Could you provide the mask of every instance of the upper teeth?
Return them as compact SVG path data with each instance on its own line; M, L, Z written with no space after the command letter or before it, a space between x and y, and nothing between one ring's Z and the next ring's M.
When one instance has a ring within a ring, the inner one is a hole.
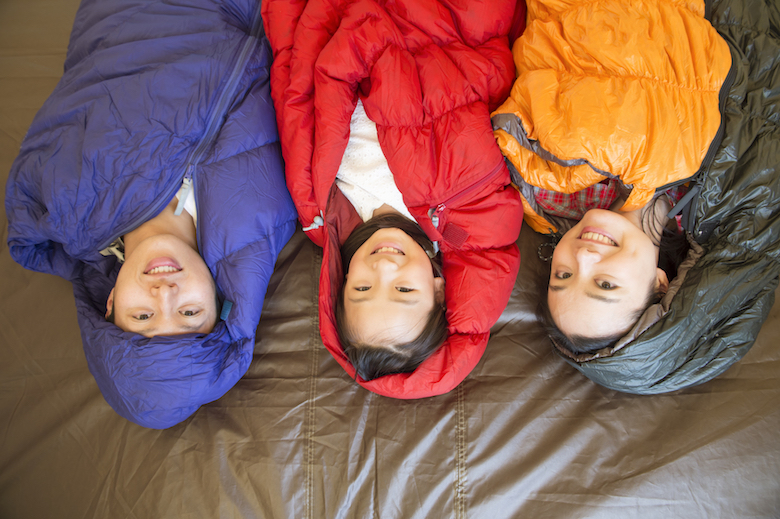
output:
M616 242L604 235L594 232L586 232L582 234L581 239L588 240L598 241L609 245L616 246Z
M402 254L404 253L400 250L393 247L384 246L377 249L372 253L389 253Z
M160 266L149 270L146 274L167 273L177 272L181 269L178 269L172 266Z

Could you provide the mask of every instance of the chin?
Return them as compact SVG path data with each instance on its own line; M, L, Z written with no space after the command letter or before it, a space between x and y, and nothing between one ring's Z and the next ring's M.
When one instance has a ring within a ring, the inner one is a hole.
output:
M149 261L160 256L167 256L179 262L182 267L187 263L194 261L203 261L198 252L181 239L173 235L158 235L153 237L148 238L137 245L132 254L133 260L137 255L141 260Z
M618 212L602 209L592 209L585 213L585 214L579 223L587 221L610 223L615 224L630 223L626 217Z

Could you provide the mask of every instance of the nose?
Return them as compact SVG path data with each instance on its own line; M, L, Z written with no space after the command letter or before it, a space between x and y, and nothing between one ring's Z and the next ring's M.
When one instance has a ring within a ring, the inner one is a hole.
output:
M391 256L382 256L377 258L372 267L375 269L389 268L394 270L398 268L398 266Z
M173 296L178 293L178 286L175 282L165 279L154 281L154 283L150 286L150 292L153 296L158 297L165 299Z
M386 275L394 273L398 270L399 266L392 256L384 256L379 258L378 258L373 262L372 267L377 272L382 275Z
M601 260L601 255L598 251L589 249L586 245L586 247L582 247L577 250L576 255L577 260L580 267L588 266L592 265L596 263Z

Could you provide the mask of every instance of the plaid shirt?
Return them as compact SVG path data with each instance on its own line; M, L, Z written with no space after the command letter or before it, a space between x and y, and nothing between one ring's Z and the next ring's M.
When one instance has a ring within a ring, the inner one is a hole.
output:
M618 199L620 187L620 181L615 179L606 179L577 192L569 194L539 189L536 193L535 198L537 203L546 214L576 220L580 220L589 209L608 209ZM687 184L670 187L665 192L672 206L678 203L688 190ZM679 214L676 218L680 229L681 218Z
M535 196L536 202L546 214L576 220L580 220L589 209L608 209L618 197L619 193L620 181L613 179L606 179L601 182L574 193L569 194L539 189Z

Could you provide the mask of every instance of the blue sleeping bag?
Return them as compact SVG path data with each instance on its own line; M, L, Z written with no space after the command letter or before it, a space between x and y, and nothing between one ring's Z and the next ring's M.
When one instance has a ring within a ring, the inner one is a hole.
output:
M250 363L265 292L278 254L295 230L296 213L286 186L269 83L271 52L263 33L259 2L252 0L191 0L181 5L152 1L83 0L71 34L63 78L35 117L12 168L6 188L9 248L13 259L26 268L61 276L72 281L86 360L106 401L122 416L145 427L165 428L183 421L204 404L218 399L242 377ZM215 279L223 316L211 333L148 338L119 329L105 320L106 302L120 266L115 257L104 257L98 252L123 234L158 214L172 199L185 177L191 178L198 210L197 238L199 250Z

